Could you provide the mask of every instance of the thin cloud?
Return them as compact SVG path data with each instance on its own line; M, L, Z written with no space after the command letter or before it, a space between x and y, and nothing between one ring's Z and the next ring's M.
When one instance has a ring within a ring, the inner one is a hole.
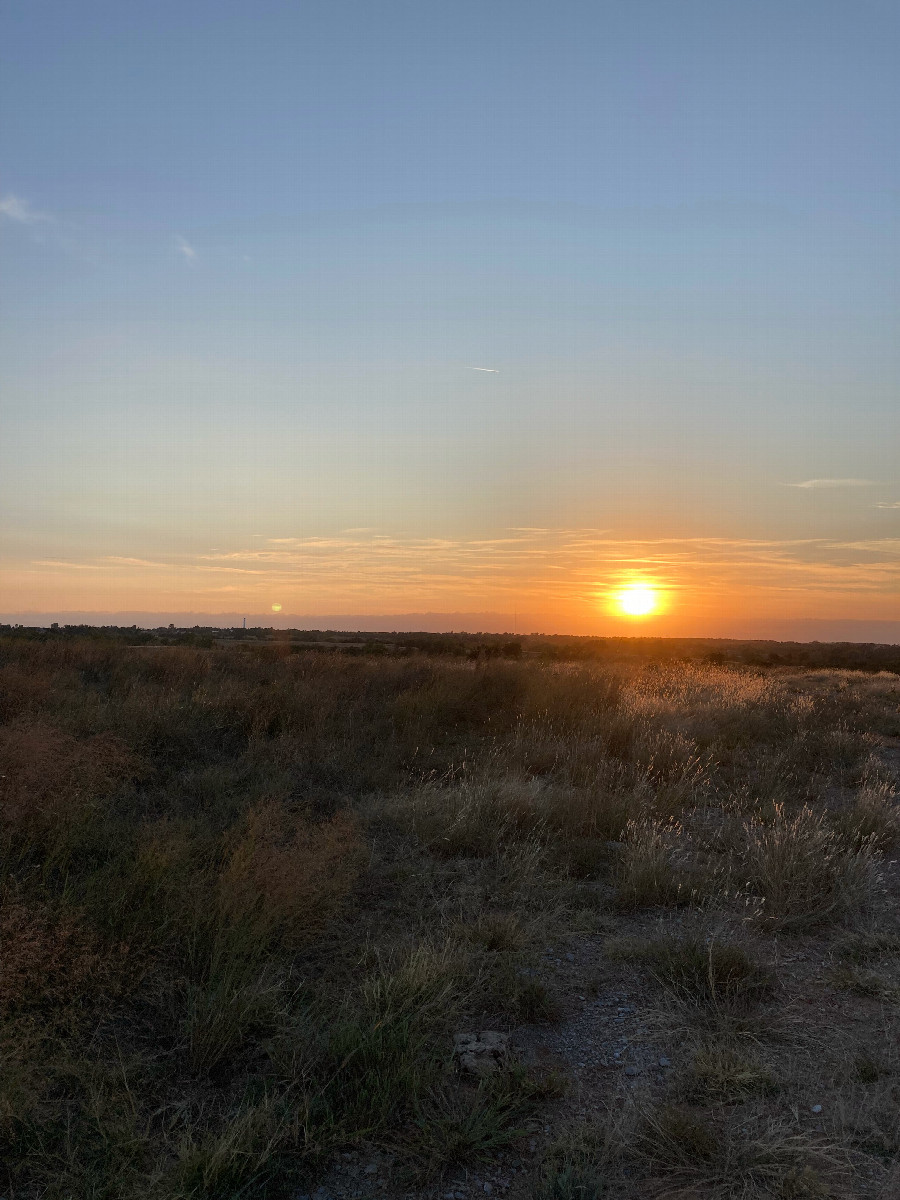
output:
M195 261L197 257L197 250L192 246L182 237L178 236L176 239L176 245L178 250L187 262L191 263Z
M41 560L32 560L31 565L37 567L60 568L74 570L95 570L99 569L96 563L75 562L63 560L49 559L43 559Z
M900 509L900 500L896 501L890 502L885 501L876 503L873 507L880 509Z
M818 478L796 483L790 483L785 486L803 489L824 489L847 488L876 486L875 482L870 480L853 478Z
M163 562L134 557L114 556L106 556L102 561L120 565L124 565L150 567L164 567L170 565Z
M0 198L0 216L16 223L28 226L32 226L52 221L54 219L47 214L34 210L28 201L11 193Z
M470 366L465 369L468 369L488 373L500 373L499 369L491 368L487 368L475 366Z

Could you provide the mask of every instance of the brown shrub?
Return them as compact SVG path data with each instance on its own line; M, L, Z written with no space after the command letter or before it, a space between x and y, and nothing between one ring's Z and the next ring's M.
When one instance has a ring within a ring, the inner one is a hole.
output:
M230 854L219 881L219 900L224 916L235 921L248 921L275 938L296 946L320 931L335 915L352 888L364 865L365 847L355 818L345 811L315 825L302 813L291 813L278 801L265 801L254 807L247 816L241 835Z
M132 647L124 664L117 664L122 673L178 688L192 687L206 678L210 673L213 657L210 651L189 647L152 647Z
M44 911L18 903L7 903L0 910L0 1014L31 1006L54 1007L66 1005L85 997L118 990L126 951L122 945L111 950L102 946L94 933L72 913L55 917Z
M49 723L37 720L22 720L0 730L0 819L13 833L28 834L65 820L113 790L115 786L136 773L139 762L118 738L105 732L80 741Z
M27 710L47 700L51 694L53 684L52 677L45 671L26 670L21 664L10 663L0 667L0 721L10 720Z

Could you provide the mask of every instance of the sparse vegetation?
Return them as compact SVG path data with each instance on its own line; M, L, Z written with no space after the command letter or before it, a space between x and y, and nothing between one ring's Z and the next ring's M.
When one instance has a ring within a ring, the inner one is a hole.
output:
M708 660L708 645L690 661L592 654L586 662L561 661L566 643L551 639L416 639L305 644L197 635L32 637L13 631L0 641L0 1191L19 1200L224 1200L312 1193L324 1177L374 1158L380 1196L430 1195L456 1173L492 1171L515 1200L629 1200L634 1197L884 1197L899 1150L900 1072L894 1053L900 1021L895 855L900 831L895 767L900 677ZM611 1053L585 1078L571 1048L543 1062L528 1039L570 1048L569 1028L589 1029L609 996L627 989L639 995L643 1025L628 1049L678 1036L681 1052L625 1073ZM490 1028L512 1034L514 1052L479 1082L454 1061L454 1033ZM807 1031L822 1020L829 1033L811 1049ZM340 1187L367 1196L349 1174Z

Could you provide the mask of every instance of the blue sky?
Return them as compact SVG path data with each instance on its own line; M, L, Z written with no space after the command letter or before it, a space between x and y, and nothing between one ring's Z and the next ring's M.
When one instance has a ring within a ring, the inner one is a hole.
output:
M900 9L893 3L764 2L492 3L69 3L7 0L0 15L0 381L3 611L103 608L230 610L277 599L288 612L487 610L515 595L573 627L604 608L596 599L634 575L652 577L670 596L669 612L882 618L898 614L898 234L900 230ZM474 574L434 547L498 546L526 527L521 569L493 550ZM260 546L316 545L321 571L301 556L273 565ZM595 569L572 565L573 530L600 540ZM404 571L380 569L383 539L403 548ZM720 556L692 555L698 539L716 539ZM766 571L745 550L759 544L772 548ZM669 538L685 550L677 563L657 547ZM561 570L566 586L550 586L544 566Z

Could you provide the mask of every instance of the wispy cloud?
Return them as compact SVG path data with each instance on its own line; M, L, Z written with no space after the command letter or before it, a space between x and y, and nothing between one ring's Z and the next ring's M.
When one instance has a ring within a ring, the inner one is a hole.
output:
M22 225L33 226L54 221L50 215L33 209L27 200L11 193L7 194L0 198L0 216L6 219Z
M227 597L267 608L275 596L289 610L325 612L518 611L599 614L616 590L635 578L652 580L671 601L671 610L697 617L726 611L811 613L827 606L860 612L860 604L880 611L900 594L900 537L844 541L830 539L618 538L601 529L577 528L523 530L506 528L492 538L464 539L417 537L348 530L337 536L265 537L240 547L167 557L111 555L75 562L47 558L27 564L33 577L88 578L102 574L105 588L158 596L191 595L191 604L214 604Z
M43 567L78 571L87 570L98 570L97 563L81 562L76 562L64 560L48 559L42 559L40 560L32 560L30 565L36 567Z
M195 248L188 243L183 237L179 236L176 239L176 245L177 249L182 255L188 263L192 263L197 259L197 252Z
M875 482L870 480L854 478L817 478L795 483L790 483L785 486L803 489L822 489L851 488L876 486Z
M884 509L900 509L900 500L891 502L887 501L878 502L874 506L875 508Z
M155 568L170 565L164 562L134 557L116 556L104 556L103 562L129 566L139 566Z

